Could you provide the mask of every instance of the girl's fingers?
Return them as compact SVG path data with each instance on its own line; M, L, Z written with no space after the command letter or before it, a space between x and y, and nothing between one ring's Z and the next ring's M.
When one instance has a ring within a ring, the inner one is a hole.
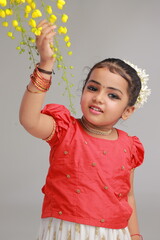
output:
M43 20L40 22L39 22L37 26L38 28L43 26L45 24L49 22L45 19Z
M41 35L36 37L36 38L40 45L42 43L44 39L48 39L48 36L47 36L50 32L52 37L57 33L54 31L56 28L56 26L54 25L50 25L50 24L46 26L42 29Z
M44 41L46 40L47 42L49 40L50 43L52 41L53 43L53 37L57 34L54 32L48 32L50 33L46 34Z
M53 54L53 49L51 49L50 45L53 45L54 36L56 35L55 28L56 30L56 26L54 25L53 25L45 20L43 20L36 26L38 27L42 27L41 34L40 36L36 36L36 42L37 48L42 59L46 59L50 58Z
M45 45L50 44L48 45L53 44L54 40L53 42L53 39L56 33L52 32L49 32L45 37L43 41L44 46Z
M46 28L53 27L53 25L55 29L57 27L46 20L44 20L40 22L37 26L37 28L42 27L42 32L44 32Z
M48 26L44 28L42 28L42 32L41 33L42 35L46 35L48 33L52 31L53 33L56 27L52 25L53 26Z

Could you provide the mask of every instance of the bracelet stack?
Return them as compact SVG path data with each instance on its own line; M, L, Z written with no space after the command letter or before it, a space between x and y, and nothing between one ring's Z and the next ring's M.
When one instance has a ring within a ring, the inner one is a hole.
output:
M38 65L37 63L35 70L34 68L33 74L30 75L31 82L32 82L35 87L40 91L36 92L32 92L35 93L41 93L45 92L49 90L51 84L52 76L51 77L52 72L51 71L47 71L38 67ZM42 76L41 72L46 74L50 75L50 79L47 79ZM27 86L27 90L30 92L31 92L28 88Z
M142 235L137 233L138 234L132 234L131 237L138 236L142 239L140 240L143 240L143 236Z

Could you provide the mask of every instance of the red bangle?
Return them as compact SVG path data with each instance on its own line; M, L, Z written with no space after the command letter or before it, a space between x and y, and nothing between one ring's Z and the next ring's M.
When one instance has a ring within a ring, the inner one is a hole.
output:
M143 236L139 234L132 234L131 237L136 236L142 237L141 238L141 240L143 240Z

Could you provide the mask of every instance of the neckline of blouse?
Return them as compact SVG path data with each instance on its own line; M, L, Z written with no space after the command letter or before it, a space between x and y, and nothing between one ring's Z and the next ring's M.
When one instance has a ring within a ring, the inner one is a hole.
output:
M120 140L121 134L121 130L120 130L116 128L114 128L117 132L118 137L116 138L118 139L108 139L96 137L91 135L86 131L85 130L82 125L81 122L81 120L80 119L76 119L79 126L83 134L85 134L87 137L97 140L97 139L101 141L105 141L103 140L110 142L116 142Z

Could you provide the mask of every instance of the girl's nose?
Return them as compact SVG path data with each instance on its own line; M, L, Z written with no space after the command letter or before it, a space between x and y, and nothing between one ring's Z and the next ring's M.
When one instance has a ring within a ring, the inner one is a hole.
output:
M98 103L104 103L104 94L101 92L97 93L96 93L93 98L94 101Z

